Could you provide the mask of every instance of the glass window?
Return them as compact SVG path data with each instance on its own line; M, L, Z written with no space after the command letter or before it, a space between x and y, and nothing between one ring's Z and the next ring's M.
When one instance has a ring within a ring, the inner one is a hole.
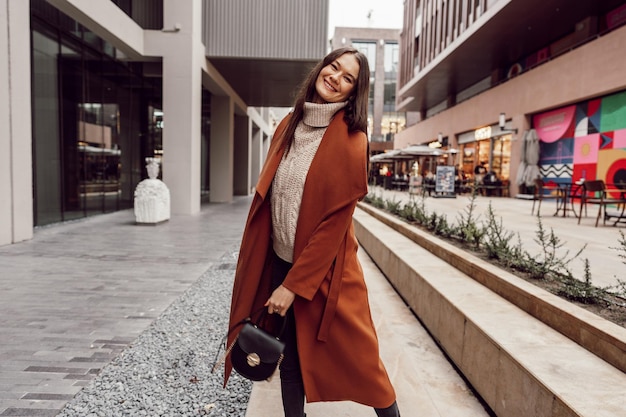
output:
M34 196L35 200L34 215L34 221L36 225L52 223L62 221L61 182L61 168L62 164L60 148L58 86L57 81L58 73L59 43L48 34L35 30L32 34L32 56L33 120L33 138Z
M510 176L510 166L511 144L511 135L506 135L494 140L492 166L492 170L496 173L501 180L508 180Z
M384 102L383 104L385 112L391 112L395 111L396 95L396 84L395 80L385 80L384 87Z
M404 112L385 112L382 117L381 128L381 132L383 136L385 141L393 141L396 133L397 133L405 129L406 125L406 117Z
M488 165L490 161L490 149L491 139L482 140L477 142L478 146L478 157L476 161L477 164L483 162L484 162L487 169L488 170L492 168Z
M374 81L375 79L376 55L376 42L356 42L352 42L352 46L367 57L370 70L370 87L368 105L368 131L370 136L374 129L373 123L374 119L373 112L374 107L375 85Z
M399 46L397 43L387 42L384 47L384 64L385 78L391 78L395 79L397 75L398 64L399 58Z
M104 41L94 33L88 29L84 27L83 28L83 38L86 43L90 45L94 48L99 51L103 51Z
M140 1L124 0L110 0L115 4L138 24L145 29L160 29L163 25L163 0L144 0Z
M370 69L370 75L375 78L376 56L376 42L363 42L353 41L352 46L367 57Z
M162 112L150 112L150 108L161 109L162 88L161 77L143 77L144 63L119 62L111 58L110 46L91 32L84 32L87 36L82 39L83 28L71 18L57 11L48 19L49 10L41 0L34 0L32 18L33 140L34 220L36 226L132 207L135 186L146 176L144 158L162 153ZM160 64L152 64L151 73L158 75L161 70ZM154 118L156 126L152 129L149 120Z
M115 211L119 209L121 190L121 158L123 149L120 145L120 109L118 93L119 89L114 82L106 77L103 81L102 130L107 140L102 149L104 164L103 169L103 179L104 211L107 212ZM107 74L114 75L117 70L116 66L112 61L106 60L104 65L107 69Z
M475 151L475 142L465 144L461 145L460 149L461 155L460 162L460 170L468 176L468 177L473 178L475 168L477 164L476 160Z
M64 40L61 49L59 72L59 95L57 99L61 102L62 111L59 116L61 137L60 139L63 158L62 175L62 181L63 219L66 220L84 217L84 202L79 193L78 180L81 167L77 148L79 117L76 105L81 102L83 94L83 70L82 53L80 47L72 42Z

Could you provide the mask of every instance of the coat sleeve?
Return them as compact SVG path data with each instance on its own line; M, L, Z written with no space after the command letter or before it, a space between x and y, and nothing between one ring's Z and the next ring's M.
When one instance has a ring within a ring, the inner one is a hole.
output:
M292 267L284 281L283 286L309 301L312 300L324 279L337 255L337 253L351 223L357 200L350 202L329 215L317 227L308 243Z

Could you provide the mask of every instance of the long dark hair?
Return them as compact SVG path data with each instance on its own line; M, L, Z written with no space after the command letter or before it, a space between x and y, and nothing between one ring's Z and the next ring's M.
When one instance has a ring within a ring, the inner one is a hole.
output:
M293 142L294 133L299 122L302 120L304 111L304 103L314 101L317 94L315 87L316 80L322 69L333 62L341 56L347 53L352 54L356 59L359 64L359 71L354 88L345 108L344 119L348 126L348 132L360 131L367 133L368 120L367 122L370 79L370 72L367 57L356 49L351 47L342 47L331 52L320 61L310 72L301 85L295 100L292 115L283 135L282 142L288 152Z

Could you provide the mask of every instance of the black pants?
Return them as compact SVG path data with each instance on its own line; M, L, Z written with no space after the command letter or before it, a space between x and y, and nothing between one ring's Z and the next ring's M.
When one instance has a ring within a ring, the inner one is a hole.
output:
M289 308L286 315L286 320L285 329L282 338L285 343L285 347L284 358L280 366L281 392L285 417L304 417L304 389L297 348L295 321L293 308ZM285 261L275 255L272 264L272 290L276 289L283 281L290 269L292 264Z
M297 346L296 333L296 326L293 308L289 308L286 317L286 323L284 332L282 337L285 343L285 355L280 367L281 389L283 406L285 417L304 417L304 399L305 397ZM272 264L271 276L272 278L272 290L276 289L283 281L290 269L292 264L285 261L275 255ZM374 408L378 417L400 417L399 411L395 401L391 406L383 409Z

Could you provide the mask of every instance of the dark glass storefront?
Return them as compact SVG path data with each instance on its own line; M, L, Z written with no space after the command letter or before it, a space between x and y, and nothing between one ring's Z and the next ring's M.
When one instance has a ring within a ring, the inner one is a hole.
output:
M159 63L125 62L113 47L42 0L32 0L31 5L32 51L32 90L34 209L34 223L39 226L132 207L134 188L145 176L144 157L162 155L161 69Z

